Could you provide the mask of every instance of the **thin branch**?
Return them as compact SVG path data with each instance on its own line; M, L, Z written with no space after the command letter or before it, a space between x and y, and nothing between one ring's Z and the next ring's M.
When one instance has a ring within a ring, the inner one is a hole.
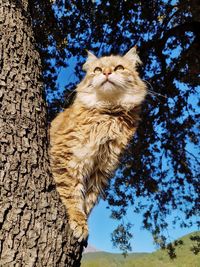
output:
M199 157L197 157L192 153L186 149L184 150L198 162L196 163L199 163L200 165L200 162L198 158Z

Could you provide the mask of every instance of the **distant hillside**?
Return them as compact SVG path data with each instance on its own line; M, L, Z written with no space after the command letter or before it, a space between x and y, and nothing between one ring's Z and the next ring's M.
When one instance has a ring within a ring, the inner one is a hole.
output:
M93 252L91 253L97 252L101 251L100 250L89 244L84 250L83 253L90 253Z
M103 252L86 253L83 256L81 267L200 267L200 254L194 255L190 250L193 244L190 239L191 233L189 235L182 237L183 245L177 247L176 251L177 257L175 260L171 260L168 255L166 251L160 250L150 254L146 253L131 253L125 258L120 254L115 254ZM200 232L197 233L200 234Z
M138 258L142 258L144 256L149 254L145 253L133 253L129 254L129 256L125 258L120 254L116 254L104 252L97 252L93 253L88 253L83 255L83 257L81 267L122 267L120 266L127 267L132 266L134 265L130 265L129 262L132 264L133 261Z

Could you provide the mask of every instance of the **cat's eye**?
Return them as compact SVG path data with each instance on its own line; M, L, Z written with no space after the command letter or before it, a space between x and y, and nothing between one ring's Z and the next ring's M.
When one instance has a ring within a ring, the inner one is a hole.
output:
M120 70L124 70L124 67L121 65L119 65L115 67L114 71Z
M102 72L102 69L100 67L96 67L94 70L94 72Z

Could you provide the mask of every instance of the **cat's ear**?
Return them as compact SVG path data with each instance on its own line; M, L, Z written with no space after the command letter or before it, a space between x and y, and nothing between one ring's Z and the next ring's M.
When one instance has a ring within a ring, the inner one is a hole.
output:
M125 59L127 59L132 62L132 63L134 67L138 65L142 64L142 62L139 57L137 53L137 47L135 46L129 50L124 56Z
M91 63L97 59L97 57L91 52L87 50L87 52L88 56L86 61L84 65L83 66L83 70L87 71L90 63Z

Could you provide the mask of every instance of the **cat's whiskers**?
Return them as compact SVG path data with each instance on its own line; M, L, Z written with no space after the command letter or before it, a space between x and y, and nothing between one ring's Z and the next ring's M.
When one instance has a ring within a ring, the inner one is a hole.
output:
M168 97L154 91L153 92L153 87L149 81L148 83L148 81L143 79L144 82L149 86L150 86L151 89L147 88L147 90L148 94L149 94L156 97L157 99L157 96L163 97L163 98L167 99Z
M89 91L84 91L86 90L79 92L77 93L80 94L93 94L93 92Z
M61 107L63 111L65 107L65 106L69 104L70 100L73 101L75 97L76 96L71 97L75 92L75 90L72 90L68 95L65 100L62 106Z

